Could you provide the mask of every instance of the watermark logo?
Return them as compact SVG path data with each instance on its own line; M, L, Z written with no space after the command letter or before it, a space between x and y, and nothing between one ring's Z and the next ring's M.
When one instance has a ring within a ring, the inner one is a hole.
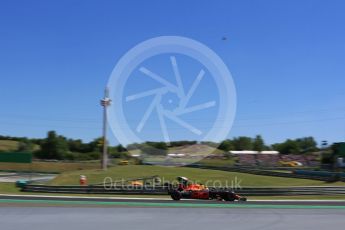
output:
M105 177L103 180L103 186L105 190L109 191L113 190L122 191L128 191L143 190L147 191L164 190L170 189L177 188L179 184L179 180L169 180L163 177L155 177L151 179L142 181L127 181L129 180L124 178L116 180L111 177ZM233 191L237 191L242 189L241 182L242 184L242 180L236 176L230 180L206 180L204 183L200 181L196 180L189 180L187 184L196 184L203 185L205 190L212 189L221 189Z
M215 146L209 147L199 144L205 142L218 142L226 138L232 126L236 109L236 92L232 77L226 65L216 53L202 43L188 38L175 36L163 36L147 40L137 45L127 52L117 63L108 82L112 104L108 111L110 127L118 141L125 146L133 145L129 149L133 154L140 155L145 160L153 159L159 162L171 162L179 157L179 162L192 163L213 152ZM196 140L195 147L185 150L181 148L174 153L168 152L158 146L153 144L143 147L142 143L148 142L152 143L163 142L168 146L176 140Z

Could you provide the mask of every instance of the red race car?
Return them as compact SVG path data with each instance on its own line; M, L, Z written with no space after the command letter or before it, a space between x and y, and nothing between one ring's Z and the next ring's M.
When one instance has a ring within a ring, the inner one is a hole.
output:
M188 184L188 178L184 177L178 177L179 184L177 188L173 188L169 189L169 193L172 199L175 200L179 200L183 198L186 199L201 199L208 200L212 199L230 201L244 201L248 200L244 197L242 197L232 191L226 190L209 189L203 185L201 184Z

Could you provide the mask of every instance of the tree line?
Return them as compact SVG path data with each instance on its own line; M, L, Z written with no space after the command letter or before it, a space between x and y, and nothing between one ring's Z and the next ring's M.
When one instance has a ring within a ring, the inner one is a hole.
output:
M232 139L228 139L221 142L218 148L225 151L236 150L252 150L256 151L273 150L278 151L282 154L300 154L314 152L319 150L316 142L313 137L306 137L294 139L288 139L282 143L278 143L271 145L266 145L261 135L258 135L254 138L244 136L236 137Z
M21 152L32 152L35 157L41 159L71 160L96 160L100 158L100 154L102 150L103 142L103 138L96 138L90 142L86 143L79 139L75 139L67 138L61 135L59 135L54 131L48 131L46 138L38 139L32 139L24 137L20 137L0 136L0 140L11 140L16 141L19 143L16 151ZM116 146L110 146L108 151L112 158L124 158L128 157L127 150L121 145Z
M197 144L202 144L217 148L222 151L239 150L252 150L256 151L275 150L283 154L303 154L318 151L317 143L313 137L306 137L294 139L288 139L283 142L271 145L267 145L261 135L258 135L253 138L245 136L241 136L224 140L218 143L207 141L200 142L183 140L181 141L173 141L168 144L164 142L156 142L134 143L127 146L118 145L109 147L109 156L115 158L128 158L130 157L127 151L137 149L153 155L166 155L169 148ZM24 152L33 152L35 157L42 159L73 160L95 160L100 158L100 154L102 150L103 142L103 138L97 138L85 144L81 139L70 139L58 134L54 131L48 131L46 138L39 139L22 137L18 137L0 136L0 140L11 140L18 141L19 143L17 151Z

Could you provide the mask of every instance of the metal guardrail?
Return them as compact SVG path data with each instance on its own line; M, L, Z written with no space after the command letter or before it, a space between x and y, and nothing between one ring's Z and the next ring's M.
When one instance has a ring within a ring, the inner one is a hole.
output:
M290 173L278 172L269 170L257 169L252 169L245 167L230 167L210 166L198 164L192 164L184 167L187 167L205 169L217 170L235 172L247 173L251 174L269 176L281 177L292 178L307 179L325 181L332 181L337 180L344 181L345 183L345 178L343 177L336 178L331 176L310 175L302 174ZM333 174L336 175L336 173Z
M119 186L112 188L107 188L103 186L56 186L38 185L28 184L23 187L21 191L28 192L35 192L58 193L81 194L101 194L144 195L167 195L169 190L167 186L142 186L138 187L128 186ZM303 195L345 195L345 187L335 186L314 186L312 187L247 187L241 188L236 190L239 194L247 196L249 195L254 196L280 196ZM211 190L233 190L230 188L208 188Z
M57 193L61 193L84 194L119 194L152 195L164 195L168 194L168 188L163 186L118 186L114 187L100 186L88 185L90 186L54 186L40 185L28 184L22 187L21 191L26 192L38 192Z
M284 187L279 188L273 187L275 188L244 188L238 191L241 195L262 196L278 196L309 195L345 195L345 187L296 187L282 188Z

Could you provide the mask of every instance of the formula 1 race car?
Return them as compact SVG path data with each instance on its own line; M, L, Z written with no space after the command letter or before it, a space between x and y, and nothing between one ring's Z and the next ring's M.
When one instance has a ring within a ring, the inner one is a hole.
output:
M188 184L188 178L184 177L178 177L177 179L179 182L178 187L169 189L169 194L173 200L188 199L199 199L208 200L212 199L228 201L245 201L248 200L244 197L242 197L232 191L227 190L215 189L210 189L201 184Z

